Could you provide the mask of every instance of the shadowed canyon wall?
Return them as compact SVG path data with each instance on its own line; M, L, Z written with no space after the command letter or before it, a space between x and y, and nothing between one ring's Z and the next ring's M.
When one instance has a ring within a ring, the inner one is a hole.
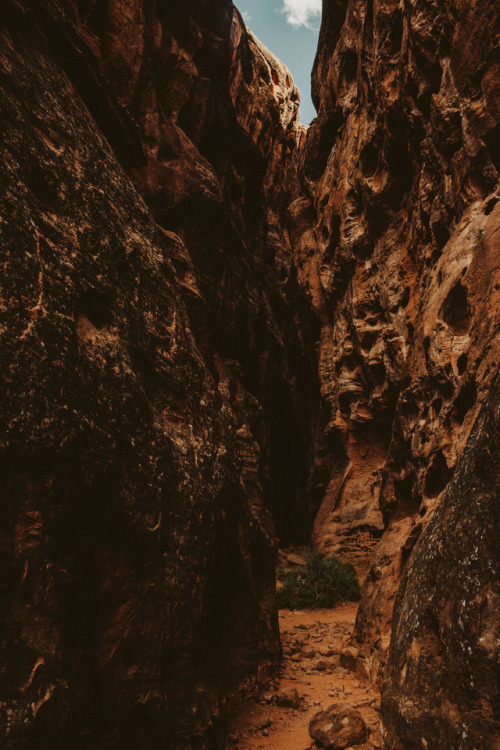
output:
M0 740L7 750L221 748L226 694L242 679L263 681L280 658L273 576L277 542L312 542L353 562L365 582L355 635L379 684L389 647L394 599L403 574L384 698L389 747L411 747L426 718L427 664L439 671L447 644L483 649L478 669L486 675L485 695L468 694L472 713L486 699L485 721L494 714L493 620L497 609L488 560L478 573L483 641L457 637L460 584L451 590L447 617L434 614L454 565L468 564L469 541L492 517L496 489L489 474L478 484L488 432L495 434L494 399L465 451L471 430L498 370L500 289L498 4L492 0L325 0L312 88L319 116L307 130L298 123L298 92L287 69L250 33L230 0L4 0L0 9L0 243L1 247L0 336L1 589ZM445 725L461 697L446 696L451 709L434 719L443 747L456 738ZM482 487L456 545L447 540L476 486ZM442 536L444 577L432 579L432 542ZM421 635L412 612L429 613L432 633ZM418 597L418 570L435 598ZM489 560L492 537L485 535L480 548ZM408 711L404 696L413 689L416 701Z
M1 454L2 646L0 733L3 748L192 748L218 745L224 696L231 685L246 675L260 680L280 655L274 595L275 533L269 509L281 534L306 538L313 520L306 501L309 454L317 407L316 365L308 350L313 319L292 270L290 241L281 221L290 197L299 188L291 157L298 144L298 93L285 67L248 35L231 2L65 2L10 0L0 8L1 196L2 294L1 300L2 376Z

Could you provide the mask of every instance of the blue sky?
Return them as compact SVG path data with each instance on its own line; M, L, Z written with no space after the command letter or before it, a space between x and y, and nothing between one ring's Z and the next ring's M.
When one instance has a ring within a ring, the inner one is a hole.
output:
M310 76L316 51L321 15L321 0L232 0L244 17L246 24L263 43L289 68L301 94L300 111L302 124L309 124L316 114L310 95Z

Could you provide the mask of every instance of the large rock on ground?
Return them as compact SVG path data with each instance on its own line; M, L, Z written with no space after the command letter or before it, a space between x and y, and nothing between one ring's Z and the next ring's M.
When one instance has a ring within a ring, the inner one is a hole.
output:
M481 412L454 476L440 504L418 542L405 570L396 602L390 653L383 693L382 711L387 730L386 747L390 750L401 750L412 747L446 750L453 748L497 748L500 741L500 546L500 473L497 468L500 451L500 379L498 377L491 395Z
M320 747L335 750L343 750L360 744L365 741L367 733L366 726L360 713L344 704L335 704L314 716L309 725L309 734Z

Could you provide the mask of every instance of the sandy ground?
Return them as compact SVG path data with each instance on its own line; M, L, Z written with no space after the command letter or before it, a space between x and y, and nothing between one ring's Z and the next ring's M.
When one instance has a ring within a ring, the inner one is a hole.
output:
M313 745L308 730L309 721L318 712L337 702L347 703L351 707L360 711L369 731L367 742L357 747L364 750L374 750L382 747L379 723L380 696L365 682L360 682L356 675L340 666L339 654L346 645L353 628L358 604L349 603L330 610L280 611L280 620L284 657L280 678L258 698L247 699L236 706L231 718L228 749L249 750L261 749L274 750L305 750ZM300 706L296 708L277 706L277 695L290 689L296 689L300 697Z

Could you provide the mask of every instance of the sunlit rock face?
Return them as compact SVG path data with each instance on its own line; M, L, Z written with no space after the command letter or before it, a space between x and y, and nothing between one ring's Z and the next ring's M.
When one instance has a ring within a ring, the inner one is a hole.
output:
M498 190L499 163L499 65L495 47L496 2L365 1L333 2L325 2L318 52L313 73L313 95L318 111L301 154L301 176L309 197L293 204L297 214L314 213L314 225L306 223L296 242L298 273L321 323L319 366L321 395L328 413L317 449L317 468L323 479L322 503L314 527L313 541L323 550L340 552L366 576L356 631L357 638L384 652L389 642L393 604L401 574L413 546L451 480L482 402L489 393L500 355L500 258ZM377 674L379 656L373 656L373 672Z
M390 750L401 750L412 747L425 747L443 750L456 747L471 748L495 748L500 738L498 664L500 633L500 554L498 542L500 530L500 474L491 468L500 453L500 381L498 377L490 395L482 409L458 464L453 478L432 518L421 536L405 569L396 602L389 660L383 694L383 711L387 730L386 747Z
M307 537L312 517L305 498L318 397L311 314L296 282L284 216L299 187L291 162L301 134L297 121L298 93L286 69L249 34L230 2L73 2L6 0L0 9L0 119L2 127L1 256L2 413L0 422L2 595L0 744L7 749L214 748L221 742L224 697L234 682L248 674L260 679L280 655L274 596L275 533L268 507L282 535Z

